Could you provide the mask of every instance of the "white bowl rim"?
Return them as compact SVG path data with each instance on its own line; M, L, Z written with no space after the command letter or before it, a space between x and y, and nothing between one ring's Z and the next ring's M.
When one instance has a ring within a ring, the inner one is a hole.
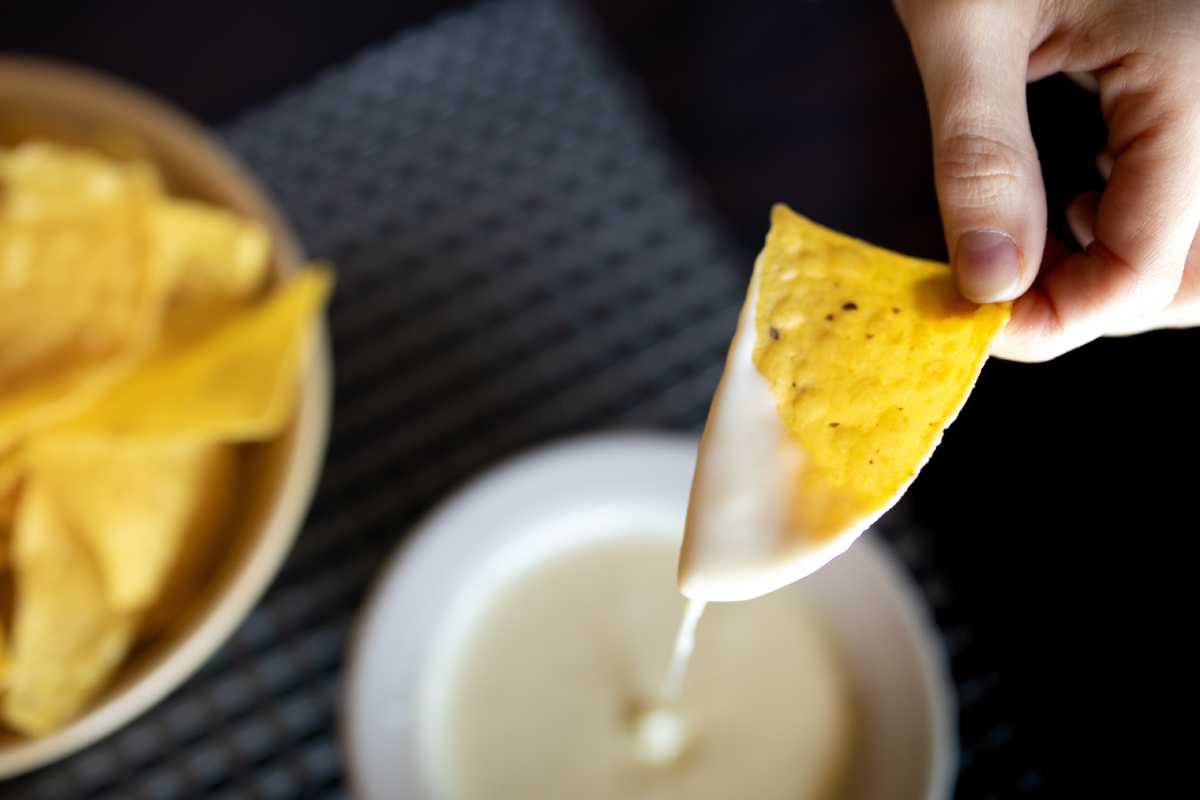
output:
M148 670L67 725L51 734L0 746L0 779L10 778L67 757L96 742L145 713L192 676L232 634L257 603L278 572L303 524L321 472L329 433L332 402L332 353L326 324L322 316L315 332L312 355L301 384L290 454L279 483L276 501L260 527L261 533L224 590L194 627ZM234 155L218 145L195 121L145 91L94 71L43 59L0 57L0 73L29 79L88 84L137 107L160 130L168 129L190 148L227 175L252 204L260 209L274 235L281 265L287 271L301 264L302 252L295 233L257 181Z
M690 451L693 459L699 441L691 435L656 431L625 430L584 434L542 444L511 456L475 475L432 507L409 530L379 570L351 630L339 690L338 739L351 796L369 799L386 795L381 787L368 785L366 753L358 738L366 731L355 710L365 707L361 685L366 668L368 637L377 634L379 617L384 613L384 591L404 578L404 566L421 549L437 547L433 543L444 517L470 503L478 495L540 463L557 459L565 461L589 456L589 451L596 452L625 447ZM885 576L901 600L906 633L915 644L922 682L929 704L931 756L925 793L926 800L943 800L953 795L958 763L956 692L946 664L941 637L919 589L895 554L867 535L853 545Z

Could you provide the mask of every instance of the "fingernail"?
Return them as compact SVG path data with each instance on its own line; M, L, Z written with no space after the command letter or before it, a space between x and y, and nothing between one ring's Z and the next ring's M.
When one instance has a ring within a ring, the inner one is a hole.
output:
M1005 233L997 230L976 230L966 232L959 237L954 256L955 273L960 291L969 300L979 303L995 302L1014 298L1020 282L1021 272L1019 252L1013 239Z

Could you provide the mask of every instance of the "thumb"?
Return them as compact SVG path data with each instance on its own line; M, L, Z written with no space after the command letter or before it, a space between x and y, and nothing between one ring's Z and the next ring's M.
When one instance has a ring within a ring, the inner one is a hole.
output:
M946 5L916 4L922 11L905 19L926 92L933 136L935 178L947 244L959 289L966 298L979 303L1013 299L1024 293L1035 280L1046 237L1046 203L1038 158L1029 126L1025 95L1030 43L1036 21L1031 14L1038 4L962 3Z

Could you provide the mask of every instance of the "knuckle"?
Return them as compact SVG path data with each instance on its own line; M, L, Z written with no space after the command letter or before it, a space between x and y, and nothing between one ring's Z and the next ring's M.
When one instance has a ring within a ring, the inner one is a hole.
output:
M951 202L965 206L987 205L1018 190L1027 172L1026 158L1019 148L1008 144L998 137L978 132L958 132L944 139L936 149L934 158L939 188Z
M1182 270L1176 270L1172 264L1157 263L1157 259L1144 260L1140 263L1119 257L1097 240L1090 245L1086 251L1103 269L1103 276L1097 276L1100 282L1095 304L1100 307L1110 307L1117 313L1124 316L1156 313L1171 305L1179 291L1182 277Z

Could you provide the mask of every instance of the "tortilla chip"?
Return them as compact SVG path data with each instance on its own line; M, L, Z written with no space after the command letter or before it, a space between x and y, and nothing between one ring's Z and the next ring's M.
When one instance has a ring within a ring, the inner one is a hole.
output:
M818 481L817 491L834 490L848 499L814 522L818 531L832 535L850 522L850 515L875 512L890 501L915 477L964 403L990 351L991 342L1008 321L1009 307L1002 304L979 306L960 298L946 264L906 257L826 229L779 205L772 213L772 229L760 262L760 288L754 361L771 386L782 421L808 457L804 481Z
M7 690L0 702L0 713L12 728L33 736L51 731L75 717L115 673L133 641L134 624L131 616L118 614L108 604L99 567L82 542L68 530L45 488L33 480L23 491L15 531L16 606L14 610Z
M153 256L146 208L157 198L157 180L151 170L109 161L85 152L42 144L32 144L0 152L0 342L0 450L7 448L21 436L79 412L125 374L147 352L160 325L169 276Z
M189 200L165 199L152 211L155 230L162 256L175 274L175 291L184 296L249 298L262 288L268 276L270 237L263 225L224 209Z
M30 447L29 461L32 477L52 499L61 519L95 556L102 576L109 605L118 612L132 612L149 604L164 588L166 578L183 551L188 538L199 531L207 536L207 527L215 517L223 518L231 490L236 458L232 445L174 439L154 440L99 436L50 436Z
M263 224L239 216L227 210L193 201L165 199L153 210L153 221L159 254L173 275L172 299L166 321L166 336L177 339L187 339L211 330L241 308L262 289L269 275L271 243L269 234Z
M807 575L846 549L857 535L895 503L929 457L962 406L1009 315L1008 304L977 306L960 298L947 265L905 257L821 227L781 205L774 208L766 244L757 261L751 287L701 445L680 566L680 586L689 597L712 600L749 599Z
M258 441L279 434L292 416L298 399L298 386L315 323L332 282L331 272L313 267L296 276L260 304L242 312L205 337L181 347L167 348L151 357L145 365L78 418L63 427L69 433L105 433L126 436L234 441Z

